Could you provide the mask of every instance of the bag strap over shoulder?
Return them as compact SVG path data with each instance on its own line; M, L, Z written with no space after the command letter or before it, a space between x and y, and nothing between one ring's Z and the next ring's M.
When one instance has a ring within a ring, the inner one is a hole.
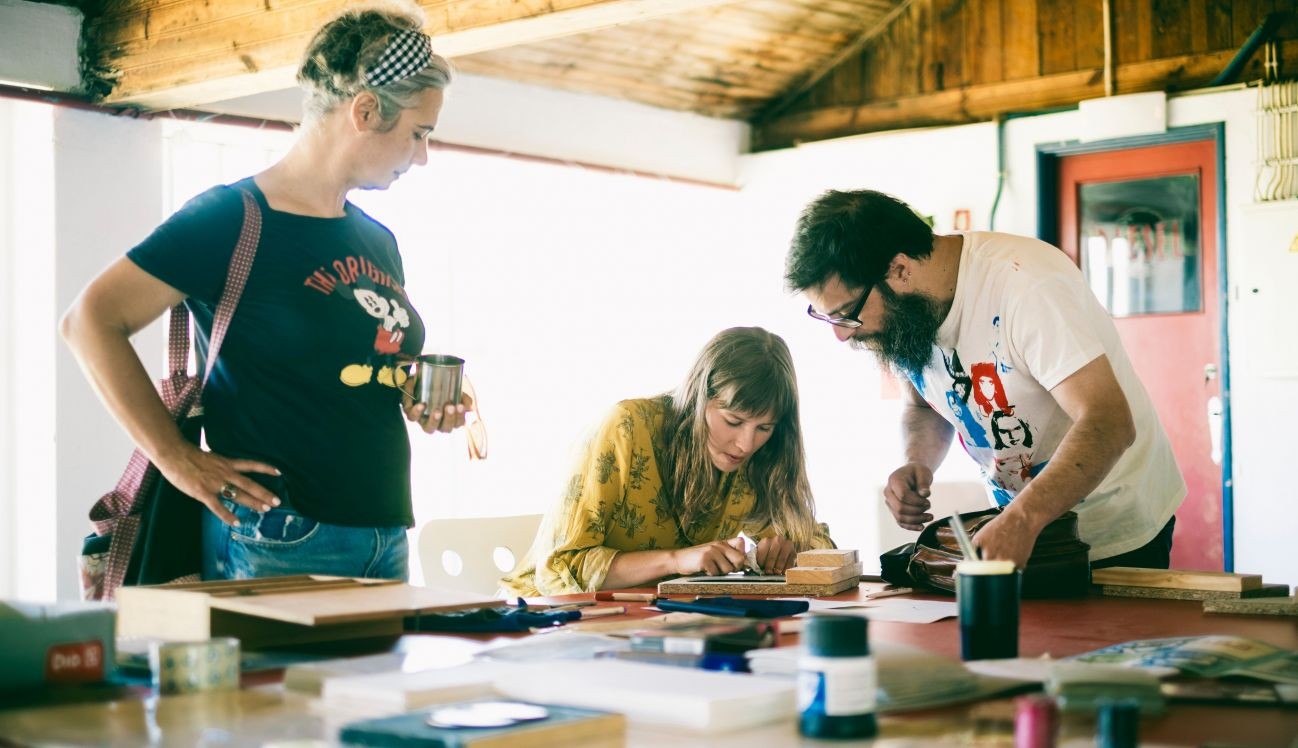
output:
M189 312L183 303L173 307L170 314L168 344L168 377L160 382L159 391L165 405L177 421L188 415L199 400L247 281L260 237L261 212L255 198L248 191L240 189L244 207L243 223L215 315L205 369L201 379L189 376L187 370L190 343ZM91 509L90 517L100 535L110 532L114 521L131 513L142 496L146 496L158 472L145 454L137 449L114 490L102 497Z
M212 371L233 316L246 284L259 241L261 225L261 212L255 197L248 190L238 189L243 201L244 217L239 237L232 255L223 290L214 315L204 371L197 383L188 374L188 366L191 336L189 311L183 302L170 309L168 340L168 376L160 389L164 402L173 416L179 418L201 399L201 393Z

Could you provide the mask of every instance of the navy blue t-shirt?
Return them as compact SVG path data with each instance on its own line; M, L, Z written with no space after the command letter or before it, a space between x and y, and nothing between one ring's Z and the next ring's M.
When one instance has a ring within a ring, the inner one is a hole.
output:
M354 526L411 526L410 447L397 383L405 377L393 367L398 356L418 355L425 338L423 323L406 297L401 260L392 233L349 202L341 218L310 217L272 210L251 178L229 186L214 187L190 201L127 255L137 266L188 296L186 303L197 324L199 349L205 352L216 308L243 219L242 187L255 195L263 214L260 241L247 283L203 395L207 444L216 454L260 460L279 468L284 477L252 475L303 515L327 523Z

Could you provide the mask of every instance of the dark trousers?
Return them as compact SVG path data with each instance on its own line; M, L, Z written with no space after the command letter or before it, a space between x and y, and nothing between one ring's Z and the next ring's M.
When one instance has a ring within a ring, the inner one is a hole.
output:
M1176 519L1174 515L1153 539L1144 546L1122 554L1092 562L1092 569L1119 566L1158 569L1169 569L1173 532Z

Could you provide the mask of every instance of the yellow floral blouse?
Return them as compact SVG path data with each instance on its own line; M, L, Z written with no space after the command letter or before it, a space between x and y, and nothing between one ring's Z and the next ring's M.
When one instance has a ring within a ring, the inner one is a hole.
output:
M728 475L710 509L683 528L662 500L663 483L653 447L662 428L666 398L623 400L611 412L584 449L560 501L545 517L529 552L511 573L501 580L502 589L511 596L560 595L600 589L617 552L683 548L737 536L741 530L754 539L773 534L768 526L753 526L746 521L757 499L742 470ZM834 547L823 524L812 547Z

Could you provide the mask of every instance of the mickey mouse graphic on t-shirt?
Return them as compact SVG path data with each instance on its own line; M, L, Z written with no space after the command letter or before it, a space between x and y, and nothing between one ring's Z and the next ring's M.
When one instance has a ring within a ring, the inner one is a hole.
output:
M378 320L373 347L375 354L385 357L400 353L406 330L410 324L410 313L396 301L378 293L371 279L362 275L357 278L354 285L339 284L335 289L336 293L354 300L370 316ZM340 374L341 381L349 386L361 386L369 383L374 376L374 368L370 362L351 364L344 367ZM403 369L384 364L378 372L376 381L387 386L400 387L405 381L408 373Z

